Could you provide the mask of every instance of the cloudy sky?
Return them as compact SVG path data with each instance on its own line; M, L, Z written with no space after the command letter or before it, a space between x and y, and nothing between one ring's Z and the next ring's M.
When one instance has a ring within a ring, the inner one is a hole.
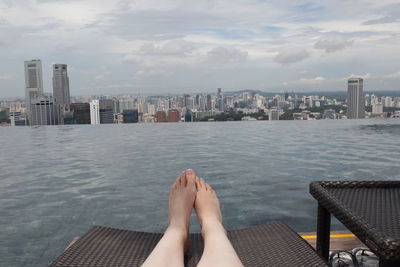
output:
M72 95L141 93L147 94L215 91L218 86L227 91L246 89L256 89L275 92L321 90L319 91L346 90L346 77L355 76L364 77L366 90L400 90L400 4L398 0L331 0L309 1L284 0L110 0L0 0L0 97L24 96L24 82L23 61L38 58L42 60L44 76L45 90L51 91L51 65L55 63L68 63L71 91Z

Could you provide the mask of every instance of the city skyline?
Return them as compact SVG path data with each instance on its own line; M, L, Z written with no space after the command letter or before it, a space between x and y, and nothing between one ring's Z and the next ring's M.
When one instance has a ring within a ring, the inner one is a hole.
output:
M0 67L0 80L1 98L23 96L23 73L19 62L33 58L40 58L43 63L43 78L45 91L51 89L52 65L58 62L68 64L69 70L71 95L118 94L144 94L148 95L172 93L213 92L217 86L230 91L254 89L270 92L297 91L340 91L349 77L362 77L368 82L364 86L367 91L398 90L400 82L400 70L397 63L400 59L398 51L400 40L398 32L400 4L390 0L376 2L368 0L353 2L326 1L322 3L315 1L240 1L191 2L163 1L162 5L154 1L109 1L99 4L92 0L76 1L31 1L0 2L2 17L0 40L2 63Z

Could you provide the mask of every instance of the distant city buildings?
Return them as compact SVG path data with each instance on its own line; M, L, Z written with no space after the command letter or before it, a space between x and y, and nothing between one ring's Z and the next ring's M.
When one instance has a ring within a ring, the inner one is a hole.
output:
M347 102L344 94L338 98L314 95L296 94L286 92L282 94L272 94L249 90L235 93L223 93L221 88L217 88L216 93L200 94L186 94L162 96L105 96L71 97L70 93L68 72L66 64L56 64L52 65L53 75L53 94L43 93L42 62L38 59L24 62L25 72L25 101L12 101L0 102L0 124L8 123L12 125L39 125L137 123L209 121L220 120L307 120L330 119L357 119L366 117L373 118L399 117L400 103L400 95L380 96L363 93L363 78L352 78L347 80Z
M349 81L348 82L347 100L348 104L347 115L348 119L361 119L365 118L365 102L363 92L363 79L359 78L351 78L347 80Z

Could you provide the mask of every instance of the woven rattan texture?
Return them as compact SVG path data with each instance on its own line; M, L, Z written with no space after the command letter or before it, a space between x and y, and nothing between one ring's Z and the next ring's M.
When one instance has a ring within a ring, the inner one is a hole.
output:
M50 266L140 266L150 253L163 234L146 233L122 230L98 226L95 226L53 262ZM276 222L269 224L263 225L240 230L229 231L228 235L240 258L245 266L255 267L262 266L292 267L305 266L327 266L325 262L320 258L310 246L285 224L280 222ZM190 236L191 242L191 253L185 260L187 266L196 266L201 256L203 248L203 242L200 234L193 234Z
M310 192L319 202L323 206L336 217L353 232L365 243L375 250L383 260L400 260L400 181L366 181L358 182L354 181L350 182L315 182L310 185Z

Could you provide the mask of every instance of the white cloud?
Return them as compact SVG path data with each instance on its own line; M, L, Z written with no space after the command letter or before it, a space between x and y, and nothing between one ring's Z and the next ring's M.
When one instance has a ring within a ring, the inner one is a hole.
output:
M319 49L325 50L326 53L334 52L345 49L347 47L351 47L354 41L354 40L349 38L349 37L341 35L334 35L332 36L322 37L315 43L314 48Z
M298 83L301 84L313 85L314 84L320 84L324 82L325 80L326 82L326 78L325 78L321 76L317 76L319 77L311 78L303 78L299 79Z
M182 40L170 40L172 41L165 42L161 44L155 44L151 43L142 45L139 50L138 53L143 55L172 56L179 56L188 54L193 51L194 48L192 44L186 41Z
M311 55L304 49L287 49L287 50L279 52L274 59L275 62L281 63L287 65L297 62L301 61L309 57Z
M161 77L165 77L170 76L174 73L173 72L162 70L140 70L135 72L133 78L136 79L148 78Z
M231 63L242 62L246 60L248 56L248 52L246 51L242 51L236 48L230 47L218 47L211 49L207 54L207 59L209 62L216 63L222 63L220 64Z

